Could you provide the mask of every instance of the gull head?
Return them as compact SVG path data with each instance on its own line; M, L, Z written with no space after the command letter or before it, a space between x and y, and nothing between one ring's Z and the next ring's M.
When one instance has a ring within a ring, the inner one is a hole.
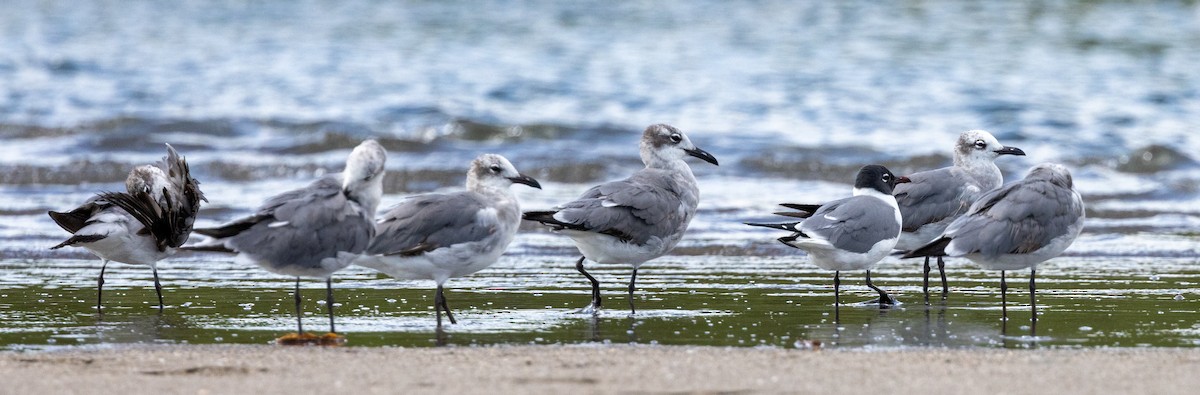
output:
M991 163L998 157L1004 155L1011 155L1024 156L1025 152L1019 148L1003 146L990 132L982 130L971 130L961 133L955 145L955 165L969 165L977 163Z
M148 193L157 201L162 198L162 189L170 183L162 169L156 166L150 165L140 165L131 170L125 182L127 192L131 194L142 193Z
M868 165L863 167L858 171L854 185L855 195L861 195L863 192L872 191L887 195L891 196L897 183L906 183L911 181L906 177L897 177L888 169L884 166L880 165Z
M687 156L692 156L718 166L717 158L707 152L695 146L683 132L672 126L664 124L655 124L646 128L640 143L642 161L648 166L655 167L661 167L673 162L682 160Z
M518 183L541 189L540 183L527 175L519 173L509 160L499 154L483 154L473 160L467 176L467 190L477 191L483 188L507 188L515 183Z
M375 140L366 140L358 145L350 154L347 160L345 169L343 173L343 190L345 194L369 209L372 215L382 195L382 184L387 156L386 150Z
M1052 183L1061 187L1069 189L1073 189L1073 178L1068 168L1060 164L1054 163L1041 163L1029 170L1025 177L1026 180L1047 180Z

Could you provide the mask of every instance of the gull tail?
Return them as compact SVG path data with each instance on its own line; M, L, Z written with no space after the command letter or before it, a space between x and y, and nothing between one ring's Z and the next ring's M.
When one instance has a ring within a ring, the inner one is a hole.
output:
M950 237L942 237L914 250L908 252L901 256L902 259L931 256L946 256L945 249L952 240Z

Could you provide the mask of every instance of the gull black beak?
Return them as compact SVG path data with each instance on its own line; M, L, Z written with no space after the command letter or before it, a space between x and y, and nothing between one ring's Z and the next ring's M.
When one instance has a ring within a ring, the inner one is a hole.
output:
M896 184L907 183L911 183L912 181L908 177L904 176L899 176L895 181Z
M542 189L540 183L536 180L528 176L520 173L518 177L508 177L508 179L515 183L524 184L538 189Z
M692 149L683 149L689 155L698 158L714 165L719 165L717 160L714 156L707 152L703 150L698 148Z
M993 151L999 155L1009 155L1026 156L1025 152L1019 148L1013 147L1005 147L995 151Z

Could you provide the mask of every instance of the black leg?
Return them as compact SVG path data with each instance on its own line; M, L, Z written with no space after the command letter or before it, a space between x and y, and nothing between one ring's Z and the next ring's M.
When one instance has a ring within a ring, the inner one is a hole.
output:
M948 285L946 276L945 271L945 265L943 257L939 256L937 258L937 263L941 281L942 289L942 299L946 299L948 296Z
M835 325L840 324L840 300L839 296L840 286L840 271L835 271L834 283L835 297Z
M302 335L304 334L301 317L301 306L300 283L300 278L296 277L294 292L295 308L296 315L297 319L298 333Z
M631 311L631 314L636 314L636 310L634 306L634 295L635 285L637 274L637 269L635 268L632 273L630 282L628 290L628 299Z
M440 310L445 312L451 324L455 324L457 323L451 312L451 311L447 304L446 299L444 295L443 286L439 284L437 287L437 292L435 298L435 310ZM441 327L441 322L440 311L438 314L438 326Z
M1037 312L1035 279L1036 269L1031 268L1029 285L1031 305L1031 336L1036 336L1036 332Z
M155 288L157 295L159 303L159 312L161 313L164 307L161 284L160 283L156 268L152 267Z
M1004 324L1002 328L1006 331L1007 322L1008 320L1007 316L1006 301L1006 293L1008 287L1006 281L1006 272L1002 270L1001 273L1001 281L1000 285L1001 289L1002 309L1002 320Z
M329 319L330 333L336 333L336 330L334 320L334 304L335 302L332 288L331 277L326 280L327 286L327 308Z
M924 265L923 290L925 302L928 306L929 302L929 293L928 289L929 283L929 275L931 270L930 261L930 257L926 256L924 259Z
M577 262L575 266L578 272L582 274L591 282L592 288L592 296L591 309L595 314L601 306L602 301L600 294L599 282L584 269L584 265L585 257L581 257Z
M101 306L102 298L102 290L104 283L104 276L108 260L102 260L102 268L97 281L98 286L97 297L97 313L102 314Z
M879 294L879 304L880 308L885 308L894 304L894 303L890 297L887 293L876 286L872 283L870 275L870 270L866 270L866 283L868 287L875 291Z

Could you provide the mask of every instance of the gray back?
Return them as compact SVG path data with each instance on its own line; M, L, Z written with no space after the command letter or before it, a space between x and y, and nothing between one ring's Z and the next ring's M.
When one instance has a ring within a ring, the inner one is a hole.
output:
M973 204L968 213L951 223L943 235L953 238L957 249L970 253L978 253L986 257L993 258L1003 254L1019 254L1032 252L1046 246L1054 239L1069 233L1071 227L1083 218L1083 204L1073 190L1048 180L1028 178L1002 187L986 194Z
M933 223L965 213L973 201L983 194L984 190L972 193L967 188L974 183L972 178L961 170L953 167L939 169L915 173L907 177L912 181L895 185L894 192L902 217L904 231L914 231L924 225Z
M226 244L234 249L277 267L297 266L319 268L321 259L333 257L339 252L360 253L366 249L375 231L371 215L343 194L340 174L332 174L321 178L304 188L283 193L269 199L261 206L256 215L237 221L246 223L248 228L228 238Z
M488 207L479 193L464 191L450 194L428 194L411 197L392 207L381 217L377 225L377 234L368 248L367 253L384 255L420 253L460 243L479 241L496 232L495 224L482 224L478 222L478 212Z
M624 236L630 242L643 245L653 237L666 238L686 225L694 213L699 200L695 185L688 186L674 178L670 171L648 168L640 170L628 179L602 184L585 191L579 199L559 206L560 211L555 217L563 221L581 226L590 231Z
M900 232L900 226L895 220L895 209L877 198L868 196L855 196L823 204L812 216L800 223L799 230L807 235L818 235L827 240L836 248L856 253L866 253L878 242L897 237Z

